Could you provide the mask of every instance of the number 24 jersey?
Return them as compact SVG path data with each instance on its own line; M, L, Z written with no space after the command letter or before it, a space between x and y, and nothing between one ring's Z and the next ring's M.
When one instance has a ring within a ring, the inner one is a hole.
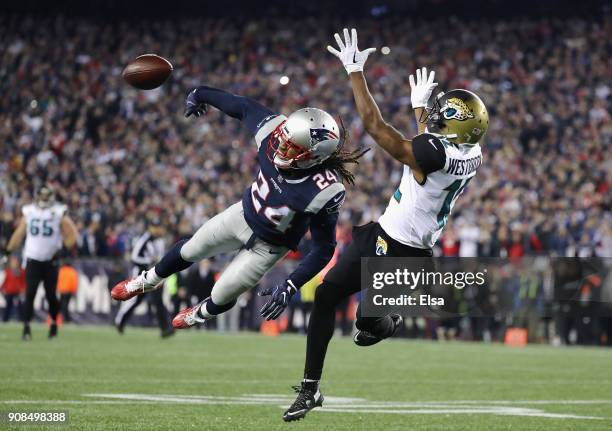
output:
M316 167L303 171L303 177L297 169L293 175L287 175L279 171L267 155L268 142L274 129L286 119L282 114L265 118L260 124L255 136L258 147L257 157L260 168L256 179L250 187L245 190L242 201L246 221L256 236L269 243L295 249L309 228L320 228L325 231L325 226L335 227L339 210L345 198L345 188L338 173L333 170L320 167Z

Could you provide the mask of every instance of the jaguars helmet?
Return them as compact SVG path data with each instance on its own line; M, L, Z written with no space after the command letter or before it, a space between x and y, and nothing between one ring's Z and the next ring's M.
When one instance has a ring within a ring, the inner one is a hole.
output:
M427 116L425 120L428 132L444 135L450 142L458 144L476 144L482 139L488 128L489 122L489 118L487 110L481 99L475 94L467 90L461 89L455 89L447 92L438 94L433 103L433 106L427 110Z
M50 184L44 184L37 190L36 195L36 204L41 208L48 208L52 206L55 202L55 192L53 188Z
M331 156L341 143L341 133L337 123L331 115L319 108L301 108L293 113L273 131L269 140L267 152L269 158L279 169L307 169L321 163Z

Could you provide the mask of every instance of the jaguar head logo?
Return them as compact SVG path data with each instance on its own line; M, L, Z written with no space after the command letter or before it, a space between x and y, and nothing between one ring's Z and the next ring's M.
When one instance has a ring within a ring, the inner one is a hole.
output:
M442 110L443 117L447 120L454 119L459 121L463 121L469 119L475 118L474 114L464 101L458 98L450 98L446 103Z
M384 239L380 236L377 237L376 246L376 255L379 256L383 256L387 254L388 249L388 245L385 239Z

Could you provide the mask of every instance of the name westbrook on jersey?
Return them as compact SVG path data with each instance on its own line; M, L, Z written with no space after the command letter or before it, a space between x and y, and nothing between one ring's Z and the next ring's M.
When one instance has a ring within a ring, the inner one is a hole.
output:
M406 245L417 248L432 248L439 237L458 197L463 191L482 163L482 154L480 145L462 145L450 143L444 136L430 133L424 133L415 137L413 141L413 150L419 155L419 145L431 145L434 149L439 169L428 174L423 184L419 184L409 167L404 165L400 185L391 198L385 211L379 219L380 226L393 238Z

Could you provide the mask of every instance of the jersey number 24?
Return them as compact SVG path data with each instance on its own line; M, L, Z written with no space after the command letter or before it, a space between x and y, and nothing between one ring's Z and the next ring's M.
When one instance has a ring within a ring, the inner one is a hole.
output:
M270 186L260 170L257 180L251 185L251 196L253 205L257 213L262 213L280 232L284 232L288 229L295 214L295 212L285 205L279 206L270 206L264 205L270 193Z

